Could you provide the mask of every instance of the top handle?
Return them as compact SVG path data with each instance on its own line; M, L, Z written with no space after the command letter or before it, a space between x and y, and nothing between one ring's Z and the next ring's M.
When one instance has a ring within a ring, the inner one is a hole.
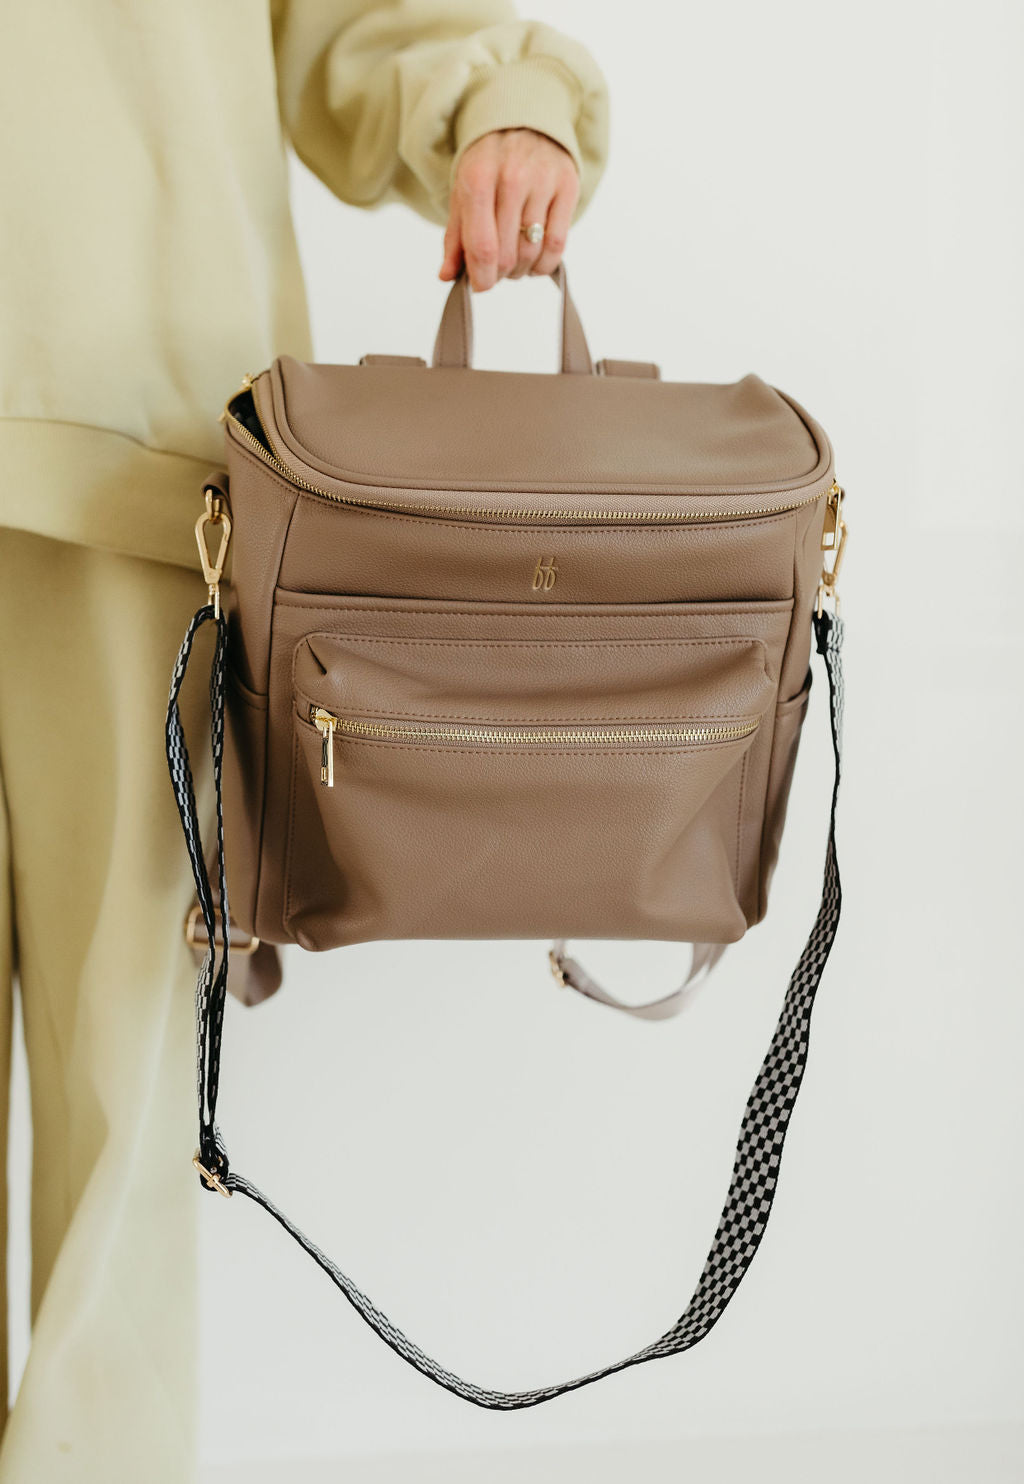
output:
M470 368L472 364L473 326L471 295L468 275L464 262L446 300L434 348L432 366ZM561 373L594 375L594 368L580 318L569 292L564 262L560 262L553 274L549 275L561 292L562 301L561 356Z

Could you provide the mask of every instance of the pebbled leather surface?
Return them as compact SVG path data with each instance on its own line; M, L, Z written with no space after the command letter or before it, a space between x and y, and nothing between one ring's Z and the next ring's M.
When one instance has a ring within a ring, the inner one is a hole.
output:
M661 493L771 491L811 481L827 454L812 423L774 389L753 374L732 385L685 384L644 377L557 375L394 365L311 365L283 355L257 384L257 406L279 452L297 468L360 484L394 484L449 490L613 492L654 489Z
M550 375L486 372L383 355L358 366L312 366L284 356L254 381L254 404L282 468L262 458L228 422L227 448L235 529L225 790L231 908L240 926L270 943L298 942L314 950L377 938L656 938L712 944L734 941L764 914L800 732L825 493L832 480L832 452L822 429L792 400L752 375L731 386L663 382L648 371ZM527 746L334 737L335 788L320 785L321 736L307 719L311 702L350 718L488 722L516 731L533 723L642 725L652 717L700 722L749 715L759 723L748 737L700 745Z
M312 496L300 496L295 505L288 543L283 552L278 582L280 589L311 593L347 593L443 600L469 599L504 603L646 603L729 600L789 600L794 594L794 554L799 512L789 512L759 520L711 524L642 526L501 524L348 508L341 517L335 505ZM551 590L533 586L537 564L553 558L558 571Z

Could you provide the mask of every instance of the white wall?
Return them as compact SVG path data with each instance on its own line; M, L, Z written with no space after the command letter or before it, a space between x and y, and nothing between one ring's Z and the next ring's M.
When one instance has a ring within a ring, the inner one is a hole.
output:
M657 359L667 379L731 380L752 369L798 396L830 431L849 502L847 775L840 819L846 915L815 1014L812 1053L769 1233L735 1302L710 1339L688 1356L640 1368L523 1415L485 1415L435 1388L394 1358L268 1220L244 1203L203 1202L209 1479L306 1478L387 1481L663 1478L741 1479L764 1457L766 1479L997 1480L1021 1477L1022 1277L1020 867L1020 440L1024 149L1020 7L1009 0L691 5L535 0L528 12L585 39L611 78L614 144L608 173L565 258L594 354ZM230 1006L221 1111L233 1161L287 1207L396 1320L444 1362L502 1388L544 1383L615 1358L660 1333L684 1308L717 1220L741 1110L816 905L829 779L823 686L809 716L770 918L733 951L693 1011L670 1025L637 1025L554 989L540 944L371 944L319 959L289 956L285 992L255 1013ZM368 350L428 355L443 301L440 231L398 207L360 215L297 170L295 203L320 359L352 361ZM553 370L556 300L549 285L527 279L476 298L479 366ZM598 945L589 955L627 994L669 987L682 957L671 945Z

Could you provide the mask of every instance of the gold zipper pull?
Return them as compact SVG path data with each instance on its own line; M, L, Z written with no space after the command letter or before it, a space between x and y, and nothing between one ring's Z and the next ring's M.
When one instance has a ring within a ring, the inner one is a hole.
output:
M334 751L333 742L335 730L338 724L337 718L322 708L310 707L310 717L321 734L322 742L320 783L332 789L334 785Z

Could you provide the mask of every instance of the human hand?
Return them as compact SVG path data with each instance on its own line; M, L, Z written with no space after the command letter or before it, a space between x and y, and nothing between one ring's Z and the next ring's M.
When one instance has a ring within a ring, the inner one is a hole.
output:
M492 131L475 141L462 154L451 193L449 219L444 238L444 260L438 276L444 281L456 278L464 258L472 288L477 291L491 288L500 278L553 273L561 260L572 215L578 200L580 185L577 169L570 153L548 136L526 127ZM544 238L536 244L529 241L521 229L537 221L545 227Z

